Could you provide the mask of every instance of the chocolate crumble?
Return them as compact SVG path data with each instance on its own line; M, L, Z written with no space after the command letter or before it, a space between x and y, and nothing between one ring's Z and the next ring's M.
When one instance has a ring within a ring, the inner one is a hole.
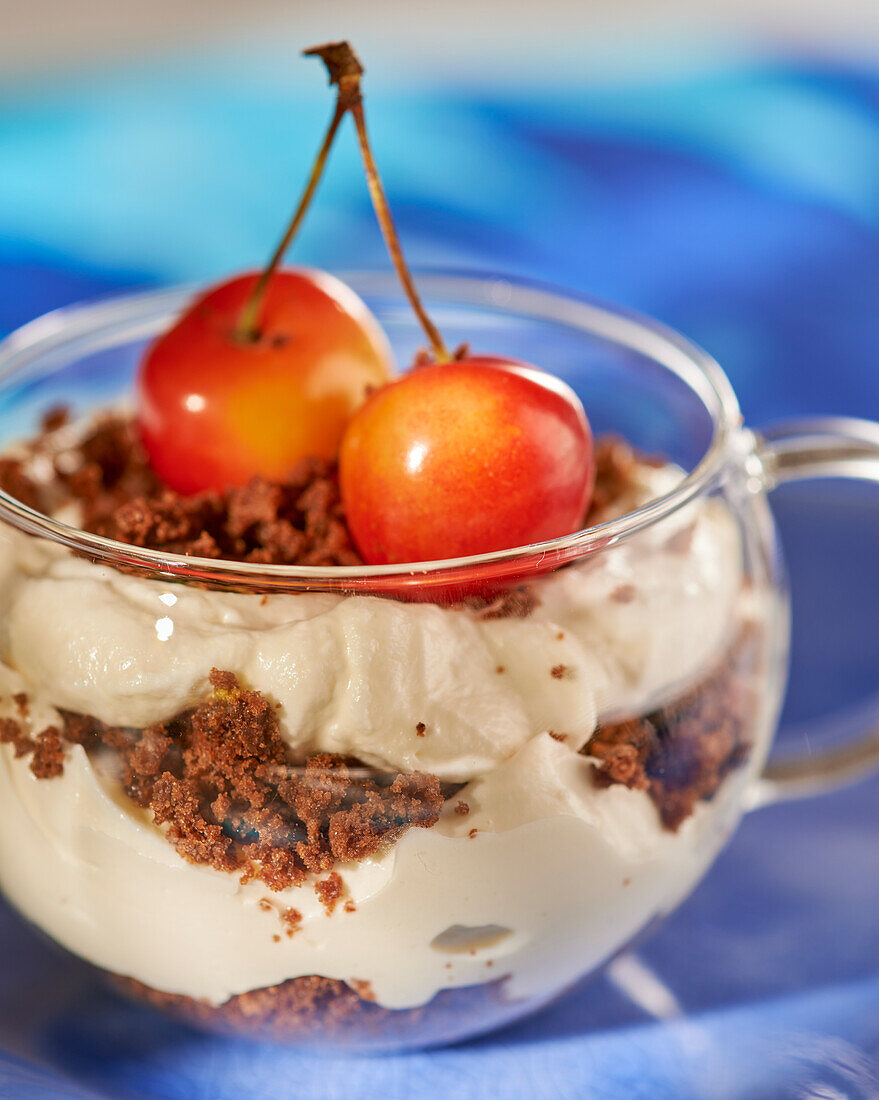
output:
M55 408L44 416L40 433L24 446L20 456L0 458L0 489L47 515L67 505L77 505L83 529L134 546L184 555L267 564L352 567L363 564L348 531L341 503L336 463L315 458L303 459L282 482L255 477L247 485L183 496L166 486L151 469L132 417L116 413L105 414L77 436L66 409ZM620 438L608 437L596 441L596 488L585 525L631 489L639 462L646 460ZM528 617L538 601L529 587L525 586L485 598L471 596L458 605L471 611L477 618ZM30 463L36 456L49 461L53 476L37 481L29 474Z
M59 730L53 726L44 730L37 736L30 766L33 773L38 779L50 779L60 776L63 772L64 749Z
M638 466L646 464L659 467L665 465L666 460L661 457L649 456L633 447L628 441L618 435L608 434L595 440L596 481L587 519L599 516L628 496L637 480Z
M228 1034L247 1035L253 1038L320 1042L325 1040L369 1046L426 1040L441 1042L456 1038L469 1029L468 1021L484 1020L487 1011L496 1013L501 1003L500 989L502 980L439 992L427 1005L410 1009L388 1009L377 1004L371 983L353 977L348 982L316 976L304 976L235 996L218 1006L194 998L161 992L132 979L110 974L113 984L123 993L193 1025Z
M216 670L211 674L212 696L198 707L140 732L108 727L92 718L66 713L63 737L92 751L108 750L119 762L123 787L136 804L151 811L156 824L167 826L167 838L185 859L242 875L242 881L259 880L275 891L303 883L308 874L331 873L317 888L322 901L331 910L343 889L334 864L363 859L396 841L410 827L430 827L437 822L445 797L439 779L424 773L390 775L353 770L341 756L323 753L310 757L302 767L294 768L279 729L276 708L259 693L242 689L233 674ZM42 770L60 769L60 738L49 730L35 748ZM0 739L15 740L21 733L0 724Z
M344 891L344 886L341 876L334 870L327 879L316 883L314 889L325 910L328 915L333 912Z
M132 419L109 413L96 422L79 441L66 447L54 437L65 425L57 412L44 423L44 432L32 441L24 458L0 458L0 487L31 506L48 513L70 503L79 507L83 529L135 546L187 555L271 564L326 566L354 566L363 564L351 541L342 511L335 463L317 459L303 459L281 483L255 477L245 486L184 497L163 484L152 470ZM36 483L28 474L28 459L38 455L49 457L55 474L49 481Z
M651 714L600 727L581 752L597 759L595 778L603 786L619 783L648 793L658 808L663 825L674 832L693 811L697 802L711 798L730 771L746 762L751 748L749 740L757 700L751 685L761 650L761 637L757 628L745 627L726 658L704 681L680 698Z
M31 737L27 735L18 721L12 718L0 718L0 743L12 744L16 758L20 758L34 751L35 744Z
M285 925L285 931L288 938L291 937L298 931L302 921L302 914L296 909L291 907L284 910L282 916L282 920Z
M27 734L17 720L12 718L0 718L0 743L7 743L13 745L15 757L20 758L31 754L30 769L38 779L51 779L63 774L63 764L64 750L59 730L55 726L49 727L33 737Z

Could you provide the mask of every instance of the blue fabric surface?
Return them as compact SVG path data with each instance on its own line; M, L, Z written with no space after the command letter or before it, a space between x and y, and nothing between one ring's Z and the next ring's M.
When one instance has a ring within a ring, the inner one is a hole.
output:
M737 64L698 76L609 83L585 80L575 95L548 84L524 94L481 86L397 94L379 79L369 101L376 148L414 262L476 266L542 278L651 312L703 344L727 368L752 424L803 412L879 416L879 72L813 64ZM471 1044L427 1054L344 1060L198 1036L115 999L80 964L57 953L1 908L0 1096L159 1098L401 1098L413 1096L711 1100L879 1096L879 868L875 779L845 792L762 811L748 819L699 890L642 949L640 957L682 1007L682 1018L659 1024L607 979L598 979L529 1021ZM325 121L330 101L320 76L268 50L234 58L138 67L47 84L0 88L0 328L6 330L56 305L135 284L216 276L260 261L275 240ZM779 493L777 503L798 603L789 720L799 721L869 696L879 681L879 580L874 575L879 529L875 490L809 486ZM295 252L296 259L339 268L385 264L348 134Z

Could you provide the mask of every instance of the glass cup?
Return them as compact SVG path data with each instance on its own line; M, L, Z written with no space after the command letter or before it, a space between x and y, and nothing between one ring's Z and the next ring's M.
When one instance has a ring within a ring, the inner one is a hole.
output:
M352 1050L402 1049L468 1038L532 1012L604 964L691 891L748 809L852 780L877 764L879 740L874 732L824 754L766 763L783 693L789 640L788 602L767 492L780 482L813 477L879 478L879 425L856 421L813 421L758 435L744 428L734 394L721 369L697 347L655 323L582 298L500 278L426 273L420 284L448 341L537 363L580 393L601 443L598 497L586 528L568 537L473 558L388 567L307 568L182 556L107 540L0 492L0 714L0 888L24 917L133 996L199 1026ZM58 311L23 327L0 346L0 439L6 447L32 429L45 408L65 402L80 416L125 404L143 347L190 300L190 289L136 294ZM411 362L421 335L389 274L346 276L384 325L401 364ZM61 428L42 465L70 453L73 428Z

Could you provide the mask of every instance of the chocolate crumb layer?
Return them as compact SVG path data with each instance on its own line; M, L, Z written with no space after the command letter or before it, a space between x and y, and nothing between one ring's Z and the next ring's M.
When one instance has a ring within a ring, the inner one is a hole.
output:
M341 876L336 872L332 872L326 880L319 881L315 885L315 891L325 910L328 915L333 912L344 891L344 886Z
M112 984L122 993L192 1025L221 1033L282 1041L332 1042L334 1046L347 1044L377 1048L412 1043L419 1045L452 1041L473 1030L473 1025L485 1025L486 1017L518 1014L501 995L502 978L478 985L441 991L424 1007L389 1010L376 1003L371 983L353 977L349 983L317 976L304 976L232 997L219 1006L193 998L159 991L130 978L109 974Z
M752 686L756 669L761 656L761 633L754 627L745 627L722 664L696 687L667 706L647 715L600 727L581 752L597 759L595 778L603 786L619 783L630 788L647 791L657 807L664 826L675 832L700 801L711 798L730 771L746 762L751 748L749 738L758 701Z
M352 544L342 512L335 464L315 458L302 460L282 482L254 478L246 486L182 496L163 484L152 470L132 419L119 415L103 416L77 441L64 445L65 422L58 411L44 421L44 431L28 445L22 458L0 458L0 487L31 506L48 513L70 503L79 506L81 526L86 530L139 547L189 555L260 563L324 566L355 566L363 563ZM50 458L54 477L36 482L28 475L29 461L37 455Z
M15 757L20 758L33 752L36 743L24 730L22 726L16 719L8 718L0 718L0 743L13 745Z
M19 758L30 755L30 767L35 776L40 779L51 779L63 774L64 749L59 730L53 726L49 727L33 737L26 733L19 722L12 718L0 718L0 743L13 744L15 757Z
M232 673L214 670L210 677L214 694L197 708L139 732L110 727L88 717L65 713L64 738L115 762L126 794L138 805L151 811L156 823L167 827L166 835L177 851L189 861L240 874L243 882L258 878L274 891L301 884L308 874L331 873L316 889L329 912L344 892L335 864L362 859L395 842L409 827L432 827L437 821L446 796L438 778L424 773L390 775L353 767L341 756L320 753L295 768L280 733L276 708L258 692L243 690ZM62 753L58 730L42 733L33 753L46 777L60 772ZM10 720L0 724L0 738L17 743L18 734Z
M30 766L35 776L39 779L48 779L60 776L63 772L64 749L59 730L53 726L42 731L37 737Z
M341 504L336 463L315 458L303 459L282 482L256 477L245 486L183 496L166 486L151 469L132 417L107 413L79 434L71 428L67 411L57 407L44 416L41 431L14 456L0 457L0 488L32 507L49 514L66 505L77 505L83 529L134 546L184 555L267 564L352 567L363 564L350 536ZM584 525L596 521L601 512L630 492L642 457L621 439L607 437L596 442L596 491ZM527 617L537 602L529 588L518 588L488 599L472 598L461 604L480 618ZM35 457L48 461L52 476L35 480L29 472Z
M657 467L665 465L666 459L647 455L639 451L620 436L609 434L596 438L595 447L596 477L593 495L586 519L587 523L601 521L604 513L615 508L618 502L627 500L638 481L638 467L646 464Z
M298 931L303 919L301 914L297 909L290 907L285 910L282 914L282 920L285 926L286 936L291 937Z

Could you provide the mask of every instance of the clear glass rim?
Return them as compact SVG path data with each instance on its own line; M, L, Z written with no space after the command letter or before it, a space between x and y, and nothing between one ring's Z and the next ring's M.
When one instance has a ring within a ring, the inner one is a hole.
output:
M489 309L496 313L557 323L643 355L672 372L695 392L712 418L712 437L698 464L670 491L624 516L552 540L469 557L379 566L337 567L273 565L184 556L130 545L87 532L38 512L0 489L0 519L31 535L53 541L94 559L167 578L174 575L251 586L256 583L330 585L400 576L422 578L543 558L565 560L614 544L659 521L699 496L711 485L726 463L730 441L742 424L735 392L718 363L698 346L661 323L615 305L532 281L480 272L429 270L418 273L419 285L429 306L431 302ZM89 336L105 335L90 351L131 341L137 336L136 321L146 322L162 309L172 318L199 288L189 285L155 290L139 291L62 307L25 324L0 342L0 386L39 357ZM378 294L402 297L392 272L340 272L339 277L364 297ZM123 338L112 340L113 329L126 324Z

